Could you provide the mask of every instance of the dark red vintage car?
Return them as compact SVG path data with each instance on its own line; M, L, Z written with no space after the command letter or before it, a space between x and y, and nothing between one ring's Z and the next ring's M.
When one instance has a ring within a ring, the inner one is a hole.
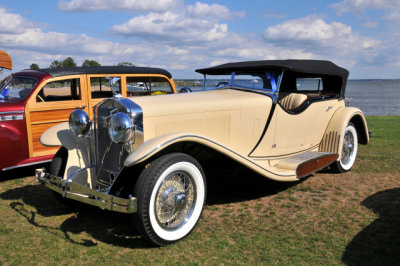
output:
M57 150L57 147L49 148L40 144L39 139L43 132L56 124L67 121L71 112L77 109L82 109L92 115L93 106L105 98L112 97L113 92L107 79L117 77L116 91L124 97L176 93L176 89L170 73L163 69L143 67L109 66L102 67L83 67L34 70L26 70L12 74L3 80L0 85L0 171L50 161Z

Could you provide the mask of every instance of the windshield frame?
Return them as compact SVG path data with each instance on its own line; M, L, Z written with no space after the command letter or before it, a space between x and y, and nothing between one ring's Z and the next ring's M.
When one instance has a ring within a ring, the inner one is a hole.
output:
M230 80L223 85L225 86L215 86L214 90L227 87L234 88L240 88L248 90L254 90L266 92L271 94L276 95L279 91L284 71L278 69L274 70L265 70L264 74L263 72L258 73L252 72L247 73L241 72L238 75L236 71L229 74L221 75L217 76L229 76L231 77L223 80ZM250 76L261 79L264 83L262 88L253 86L248 86L235 82L235 78L239 76ZM206 90L207 74L203 74L203 90ZM269 82L270 88L266 88L266 82ZM212 74L208 76L213 76Z

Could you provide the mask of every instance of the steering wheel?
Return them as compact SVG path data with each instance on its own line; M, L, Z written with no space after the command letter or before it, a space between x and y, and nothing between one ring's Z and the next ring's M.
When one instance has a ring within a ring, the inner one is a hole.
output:
M225 81L220 81L222 82L218 82L216 85L216 87L219 87L224 85L228 85L229 83Z
M179 93L189 93L193 91L188 87L182 87L179 91Z

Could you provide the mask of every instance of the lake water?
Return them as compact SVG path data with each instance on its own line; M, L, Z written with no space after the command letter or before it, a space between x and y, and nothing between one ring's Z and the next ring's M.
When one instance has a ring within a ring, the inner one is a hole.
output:
M376 115L380 116L389 115L396 115L400 116L400 80L349 80L347 84L346 93L346 98L351 98L350 105L361 109L365 115ZM190 86L193 84L199 85L200 81L189 81L194 83L187 85L194 91L202 90L202 86Z
M349 80L347 86L346 93L346 97L351 99L350 104L352 106L360 108L366 115L377 115L381 116L386 115L400 115L400 80Z

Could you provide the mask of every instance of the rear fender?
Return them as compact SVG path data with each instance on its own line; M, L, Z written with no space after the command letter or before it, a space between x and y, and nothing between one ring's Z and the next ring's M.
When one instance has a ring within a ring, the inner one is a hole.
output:
M340 160L342 149L345 129L350 121L355 125L357 131L358 139L358 143L366 145L369 141L368 127L364 115L360 109L353 107L344 107L337 110L333 116L327 127L321 142L319 149L321 151L337 153L339 156L338 160Z

